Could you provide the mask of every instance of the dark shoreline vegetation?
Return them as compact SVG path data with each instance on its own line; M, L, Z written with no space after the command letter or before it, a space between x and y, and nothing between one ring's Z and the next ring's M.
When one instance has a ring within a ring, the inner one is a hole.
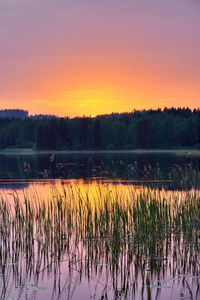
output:
M116 114L97 116L94 118L87 117L81 118L59 118L51 116L40 116L43 118L27 117L23 119L11 117L0 117L0 149L11 148L32 148L36 150L110 150L124 150L145 149L196 149L200 148L200 109L191 110L188 108L166 108L163 110L159 109L155 110L141 111L136 111L129 113Z
M92 182L111 182L114 184L119 184L139 186L169 190L189 190L193 188L197 190L200 188L200 165L199 150L193 150L188 151L182 150L137 150L93 151L54 151L54 152L46 150L35 151L31 149L5 149L0 151L0 162L1 166L0 175L0 183L2 187L6 188L6 184L11 184L20 189L20 182L28 185L31 182L40 180L49 182L58 179L62 180L75 179L82 179L85 183Z

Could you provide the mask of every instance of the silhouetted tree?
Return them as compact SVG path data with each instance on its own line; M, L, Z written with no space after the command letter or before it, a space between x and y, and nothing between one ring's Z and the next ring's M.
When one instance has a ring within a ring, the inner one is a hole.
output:
M36 147L37 149L41 149L42 150L46 148L46 139L44 127L43 125L39 125L36 132Z
M152 148L154 143L154 132L151 121L148 119L143 119L138 122L137 132L138 130L138 143L139 147L149 149L147 148Z
M101 145L100 136L100 120L96 118L94 121L94 130L93 134L94 144L94 148L96 149L100 149Z

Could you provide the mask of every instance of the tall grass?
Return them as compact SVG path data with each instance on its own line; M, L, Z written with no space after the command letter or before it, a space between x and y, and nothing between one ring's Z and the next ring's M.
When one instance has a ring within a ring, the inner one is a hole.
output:
M200 197L197 191L193 190L189 192L185 191L177 191L153 190L149 188L136 188L131 185L91 183L83 184L81 180L78 183L70 180L70 184L64 185L58 190L55 185L51 187L51 193L48 197L44 199L36 188L24 190L23 196L19 197L17 193L13 192L12 198L13 202L9 204L9 202L5 195L1 195L0 206L1 227L2 237L16 236L18 240L23 240L21 236L25 236L27 243L35 239L48 246L53 253L57 253L64 242L64 237L73 235L76 239L93 238L108 239L112 244L116 241L128 241L134 237L135 243L145 244L149 244L148 250L150 255L156 255L155 250L156 243L172 237L190 240L194 239L198 241L198 230L200 223ZM12 224L12 226L7 226L7 224Z
M6 272L6 264L11 263L16 278L16 282L23 281L22 274L35 277L36 283L41 273L54 271L54 275L58 273L59 262L67 261L69 269L74 269L80 275L84 267L87 272L101 272L102 265L106 265L106 271L112 275L114 282L120 272L125 282L127 275L130 279L132 274L126 274L134 262L135 273L133 281L136 282L139 272L144 285L154 277L154 271L161 268L157 275L165 274L164 263L170 257L176 266L172 273L189 273L198 274L197 260L199 251L200 229L200 195L196 190L184 191L169 191L146 188L139 188L129 185L93 182L85 184L81 181L70 181L60 186L52 185L48 196L44 197L40 192L40 188L34 186L24 190L22 196L13 191L12 195L1 194L0 205L0 229L1 233L0 246L0 265L2 272L9 276ZM142 273L149 267L151 273L147 276ZM26 265L22 264L25 255Z

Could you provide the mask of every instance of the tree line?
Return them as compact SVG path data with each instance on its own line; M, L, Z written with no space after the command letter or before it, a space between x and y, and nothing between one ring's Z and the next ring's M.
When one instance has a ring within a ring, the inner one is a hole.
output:
M55 118L57 117L37 119L32 117L28 117L24 119L16 118L0 118L0 148L33 148L39 150L116 150L120 149L128 150L140 148L145 149L163 149L188 148L200 148L200 109L191 110L188 108L166 108L163 110L159 109L155 110L141 111L135 111L130 113L103 115L92 118L88 117L67 118Z
M0 110L0 118L3 117L1 118L6 118L6 117L10 118L14 117L17 118L24 119L28 117L28 111L20 109L7 109L3 110Z

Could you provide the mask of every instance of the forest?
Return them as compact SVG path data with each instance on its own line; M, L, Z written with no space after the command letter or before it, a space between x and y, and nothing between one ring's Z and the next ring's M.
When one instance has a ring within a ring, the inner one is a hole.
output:
M192 110L188 108L171 108L143 111L135 111L128 113L104 115L96 116L95 118L87 117L77 117L72 119L68 118L48 117L39 118L29 117L22 119L14 117L0 117L0 149L11 148L32 148L36 150L121 150L144 149L159 149L200 148L200 110L196 109Z

